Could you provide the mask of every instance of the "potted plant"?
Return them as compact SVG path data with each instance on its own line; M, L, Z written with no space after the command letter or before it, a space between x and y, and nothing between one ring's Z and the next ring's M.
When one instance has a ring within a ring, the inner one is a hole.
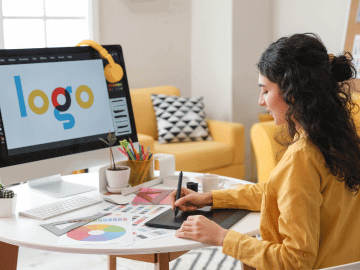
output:
M130 176L130 168L126 166L116 166L116 165L112 149L111 147L114 145L117 139L115 135L115 133L111 133L109 130L109 136L108 134L107 140L100 138L99 139L109 146L110 154L110 167L106 169L106 177L108 184L108 190L111 192L117 192L120 190L118 189L126 188L128 185L129 180Z
M16 197L13 191L4 189L4 188L0 183L0 217L12 217L12 216L15 211L16 201L15 202Z

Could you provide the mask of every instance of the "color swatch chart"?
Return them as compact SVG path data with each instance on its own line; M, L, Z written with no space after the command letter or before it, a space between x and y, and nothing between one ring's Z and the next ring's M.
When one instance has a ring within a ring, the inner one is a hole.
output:
M123 216L119 214L131 214L132 216L132 226L141 226L146 222L169 209L170 209L170 206L166 205L134 205L130 204L128 205L124 205L116 206L118 205L113 205L102 210L112 213L112 215L103 217L102 220L115 219L120 216Z

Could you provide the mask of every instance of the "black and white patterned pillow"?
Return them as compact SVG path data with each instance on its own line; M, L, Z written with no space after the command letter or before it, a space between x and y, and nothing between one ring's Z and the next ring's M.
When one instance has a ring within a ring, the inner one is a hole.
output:
M212 141L205 118L204 105L202 101L204 97L195 98L191 98L165 95L161 94L156 95L152 93L151 97L156 116L158 133L158 142L161 143L189 142L194 141L205 141L203 140Z

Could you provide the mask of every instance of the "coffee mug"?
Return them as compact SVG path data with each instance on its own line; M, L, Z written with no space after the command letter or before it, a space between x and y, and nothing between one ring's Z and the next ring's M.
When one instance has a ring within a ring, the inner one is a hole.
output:
M168 187L173 187L177 188L178 184L179 176L177 175L168 175L170 176L165 176L163 179L163 185L167 186ZM182 179L182 186L185 187L186 187L187 183L190 182L190 177L186 176L183 176Z
M209 192L212 190L217 190L221 188L224 184L224 180L220 178L220 176L213 174L203 174L200 178L202 182L202 192L204 193Z

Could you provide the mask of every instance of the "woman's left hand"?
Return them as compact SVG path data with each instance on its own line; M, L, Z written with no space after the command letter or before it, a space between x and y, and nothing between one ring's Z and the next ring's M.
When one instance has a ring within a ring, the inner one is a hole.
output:
M222 246L225 238L229 230L223 228L216 223L201 215L195 215L193 216L189 216L186 221L184 221L180 229L176 231L175 236L181 238L193 240L207 244L215 246Z

